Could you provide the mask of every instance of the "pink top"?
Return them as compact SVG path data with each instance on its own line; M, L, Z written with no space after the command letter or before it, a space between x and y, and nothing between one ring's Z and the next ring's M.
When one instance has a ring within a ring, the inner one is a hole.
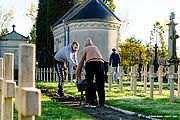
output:
M76 76L79 76L81 72L81 70L84 64L84 61L88 62L95 61L99 61L104 63L103 57L102 57L101 53L100 53L98 48L97 47L93 45L92 41L89 39L85 42L85 43L84 47L85 46L81 51L80 55L80 59L79 63L77 67L76 74Z

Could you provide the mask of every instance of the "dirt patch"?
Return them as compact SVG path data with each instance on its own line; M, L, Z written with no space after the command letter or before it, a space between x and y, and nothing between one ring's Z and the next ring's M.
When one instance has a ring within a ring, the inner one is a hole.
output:
M57 96L55 91L41 90L42 94L43 94L50 97L51 99L61 102L64 106L78 110L82 111L86 113L91 116L95 117L98 120L121 120L119 119L126 120L150 120L150 119L143 117L137 117L139 116L135 114L131 115L126 114L122 112L105 106L106 107L100 108L93 108L85 107L85 103L82 103L82 105L80 105L80 98L78 97L76 97L66 94L66 98L61 98L58 96Z

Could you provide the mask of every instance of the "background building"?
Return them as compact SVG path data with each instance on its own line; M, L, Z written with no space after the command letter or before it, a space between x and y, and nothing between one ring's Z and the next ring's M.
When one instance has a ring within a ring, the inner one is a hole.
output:
M1 36L0 37L0 57L3 57L3 54L6 53L14 53L14 64L15 74L14 72L15 76L15 79L17 79L18 63L18 54L19 44L24 44L28 42L29 38L30 37L26 37L20 34L15 31L15 25L13 25L13 31L5 35Z
M55 53L58 49L67 45L73 41L78 41L80 44L80 51L83 47L84 42L87 38L91 38L93 42L100 50L104 59L107 61L109 60L109 56L113 47L117 48L118 46L119 33L120 25L120 21L109 9L101 0L85 0L82 4L77 4L74 6L62 17L53 25L51 27L53 33L54 39L54 51Z

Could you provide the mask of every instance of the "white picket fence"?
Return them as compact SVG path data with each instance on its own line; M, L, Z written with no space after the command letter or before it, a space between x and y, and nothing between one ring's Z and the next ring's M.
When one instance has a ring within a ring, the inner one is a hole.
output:
M47 82L57 82L58 81L58 77L54 67L50 68L36 68L36 79L35 77L36 81ZM75 77L74 78L75 72L74 70L73 70L70 75L69 80L70 78L70 82L72 82ZM68 71L64 71L67 73L62 73L65 75L63 76L65 80L68 80Z
M0 119L3 120L13 120L13 109L14 111L13 103L15 97L15 107L18 112L18 120L34 120L36 115L40 116L41 114L41 91L35 87L35 46L33 45L28 44L24 44L19 46L19 69L18 84L17 86L14 80L14 54L10 53L4 53L4 54L3 58L0 58Z
M36 67L36 79L35 77L36 81L51 82L56 82L57 80L57 75L54 67L52 68L40 68Z

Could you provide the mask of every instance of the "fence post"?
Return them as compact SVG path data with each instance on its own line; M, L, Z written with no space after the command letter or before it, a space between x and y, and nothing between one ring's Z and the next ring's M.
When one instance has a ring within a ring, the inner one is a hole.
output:
M0 58L0 120L2 120L2 117L1 117L3 113L2 104L2 96L3 98L2 94L2 90L3 78L3 58Z
M147 89L147 65L145 65L144 68L144 93L146 93Z
M40 68L40 81L43 81L42 74L42 68Z
M161 64L158 69L158 76L159 90L159 95L162 96L162 92L163 84L162 86L163 78L163 66Z
M119 72L120 70L119 83L120 89L120 93L123 93L123 66L120 66L119 69L120 69Z
M45 78L46 74L46 70L44 66L43 73L43 77L44 75L43 80L44 81L46 82L46 76Z
M178 98L180 98L180 65L178 65Z
M18 112L18 120L34 120L35 118L34 114L35 115L40 115L41 113L41 94L40 90L36 89L35 86L35 59L36 61L35 52L35 45L25 44L23 44L19 46L19 84L17 88L16 86L16 108Z
M46 72L47 70L46 74L47 72L47 78L46 76L47 80L45 81L49 82L49 68L47 66Z
M143 72L144 74L144 69L142 68L140 72L141 73L140 80L141 78L141 82L143 82L144 75Z
M150 76L149 74L150 82L150 99L153 99L154 91L154 66L152 65L150 65L150 70L149 68L150 74L149 72Z
M3 120L13 120L13 99L11 98L15 97L15 90L14 73L14 54L10 53L4 53L4 57L3 61L4 65L4 73L3 71L4 75L3 88L2 90L3 98Z
M52 69L51 66L49 70L50 74L50 80L48 81L52 82Z

